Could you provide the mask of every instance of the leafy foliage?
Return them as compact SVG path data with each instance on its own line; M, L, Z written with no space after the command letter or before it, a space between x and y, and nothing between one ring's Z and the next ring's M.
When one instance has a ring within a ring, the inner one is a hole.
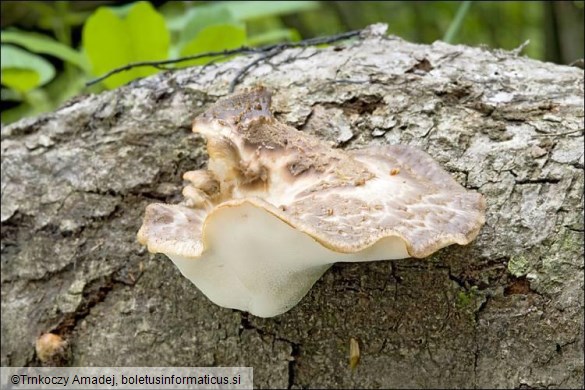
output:
M81 53L62 43L61 43L50 37L42 34L20 31L16 29L12 29L1 34L1 42L15 44L27 49L32 52L50 55L75 65L84 70L89 70L89 65L85 56Z
M0 46L2 59L1 64L1 76L2 84L7 86L19 92L25 93L33 89L50 81L55 75L55 70L53 66L42 57L32 54L17 47L9 45Z
M441 38L452 43L485 44L512 50L527 40L531 42L524 52L536 58L543 58L548 38L558 33L545 30L546 18L556 18L546 13L557 4L536 2L363 2L277 1L229 1L195 2L169 1L155 9L149 2L143 1L97 8L89 2L58 1L54 2L2 2L2 20L13 9L15 14L26 14L35 19L33 27L44 34L10 28L1 32L2 76L2 122L7 122L55 108L65 100L83 91L96 92L117 87L133 80L160 71L153 67L134 68L106 79L100 85L86 88L85 81L132 62L172 59L204 52L301 40L301 36L313 37L360 29L371 23L384 22L389 24L391 33L416 42L430 43ZM581 32L573 41L573 46L582 48L583 1L563 3L571 6L576 20L580 20ZM207 58L183 63L179 67L205 64L218 58Z
M185 44L180 51L180 57L206 52L213 52L228 49L232 49L237 48L246 44L246 31L244 25L232 24L219 24L206 27L199 31L194 38ZM181 66L187 66L200 65L209 62L210 58L206 58L183 63Z
M20 106L2 112L2 122L15 120L25 115L31 115L54 108L70 97L81 92L86 81L116 68L135 62L171 59L205 52L232 49L245 45L259 45L286 40L297 41L301 37L296 30L284 27L276 16L291 13L317 9L321 5L315 1L250 2L228 1L193 5L186 2L168 2L157 10L146 0L115 7L100 7L89 15L76 12L66 12L68 2L57 2L56 8L43 3L33 2L29 3L36 13L40 13L39 26L46 29L55 26L54 32L59 41L47 35L13 29L2 31L2 86L2 101L22 102ZM159 69L140 66L108 78L94 92L104 88L112 89L138 78L156 73ZM271 20L272 24L249 37L247 25L250 20ZM82 24L81 48L77 49L70 47L71 27ZM63 62L63 72L57 73L52 63L38 54L42 54ZM207 58L180 64L181 67L205 64L214 58Z
M170 41L170 35L166 27L164 18L148 2L138 2L131 7L126 17L122 18L109 8L101 7L88 19L83 28L83 46L91 64L93 74L98 75L118 67L134 62L154 60L162 60L167 58ZM147 76L157 72L155 68L136 68L113 76L103 81L107 88L115 88L137 78Z

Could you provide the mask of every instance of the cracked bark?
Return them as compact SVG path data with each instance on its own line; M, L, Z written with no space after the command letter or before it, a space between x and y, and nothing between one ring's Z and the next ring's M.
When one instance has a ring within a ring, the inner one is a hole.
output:
M508 52L442 44L416 45L395 38L374 36L336 48L287 50L251 70L243 81L246 86L261 83L274 91L273 110L280 120L327 139L339 147L354 148L368 144L409 143L427 151L468 188L480 190L488 200L487 223L477 240L467 247L450 246L428 259L336 265L321 279L295 309L274 319L261 319L213 305L161 255L150 255L134 241L146 203L179 201L183 172L204 166L203 140L190 133L191 120L226 91L238 71L255 60L254 56L236 58L230 62L160 74L103 94L78 97L55 112L2 127L2 341L1 364L14 366L39 364L33 344L42 331L62 334L71 344L70 365L119 366L177 365L184 366L253 366L256 387L298 388L311 387L420 387L429 388L476 387L583 387L583 70L530 60ZM360 341L361 363L352 374L347 361L351 337Z

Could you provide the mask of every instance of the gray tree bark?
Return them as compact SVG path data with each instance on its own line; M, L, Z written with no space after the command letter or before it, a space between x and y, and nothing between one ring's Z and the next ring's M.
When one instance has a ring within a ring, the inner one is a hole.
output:
M56 332L69 342L70 351L65 364L73 366L253 366L255 387L294 388L320 387L397 388L478 388L493 387L582 388L584 376L583 170L583 70L522 58L519 53L444 44L420 45L373 33L364 39L335 47L287 50L250 71L238 88L261 83L273 91L273 112L282 121L335 142L338 147L355 148L369 144L409 143L427 151L465 186L483 193L488 202L487 221L478 238L467 247L451 246L426 259L335 265L296 307L279 317L263 319L213 305L162 255L150 255L134 239L148 202L179 202L183 172L205 166L204 140L190 132L192 119L226 92L237 72L256 58L247 56L210 66L163 73L99 95L81 96L52 113L2 127L2 272L2 366L40 365L33 343L44 332ZM358 339L362 358L353 372L348 365L350 338Z

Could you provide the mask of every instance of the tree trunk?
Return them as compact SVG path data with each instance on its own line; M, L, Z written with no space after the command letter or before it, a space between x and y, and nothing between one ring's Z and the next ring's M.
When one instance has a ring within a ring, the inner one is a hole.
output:
M65 364L75 366L253 366L255 387L293 388L318 387L396 388L583 387L583 181L583 70L519 57L517 53L443 44L417 45L371 31L364 39L328 48L289 49L252 69L238 89L261 83L274 92L272 109L279 120L333 141L338 147L355 148L370 144L410 143L428 152L463 185L485 195L488 205L486 225L472 245L448 247L427 259L334 265L295 308L275 318L263 319L213 305L163 255L149 255L135 240L146 205L153 202L177 203L181 198L182 173L205 166L204 140L190 131L193 118L226 92L237 72L256 58L248 55L220 64L161 73L109 92L77 98L54 112L2 127L2 357L2 366L40 365L33 344L43 332L59 333L71 346ZM353 372L349 365L349 348L352 337L360 343L360 362Z

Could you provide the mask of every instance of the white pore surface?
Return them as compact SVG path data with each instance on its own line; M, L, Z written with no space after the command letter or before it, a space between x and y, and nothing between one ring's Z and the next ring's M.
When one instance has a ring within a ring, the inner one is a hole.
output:
M205 250L200 258L188 258L176 256L169 256L185 277L189 279L211 300L220 306L242 310L260 317L271 317L285 312L297 304L312 286L333 263L399 259L409 257L404 241L397 237L388 237L379 241L374 245L359 252L344 254L327 249L310 236L292 227L266 210L245 202L237 206L221 207L212 213L205 223L204 232Z

